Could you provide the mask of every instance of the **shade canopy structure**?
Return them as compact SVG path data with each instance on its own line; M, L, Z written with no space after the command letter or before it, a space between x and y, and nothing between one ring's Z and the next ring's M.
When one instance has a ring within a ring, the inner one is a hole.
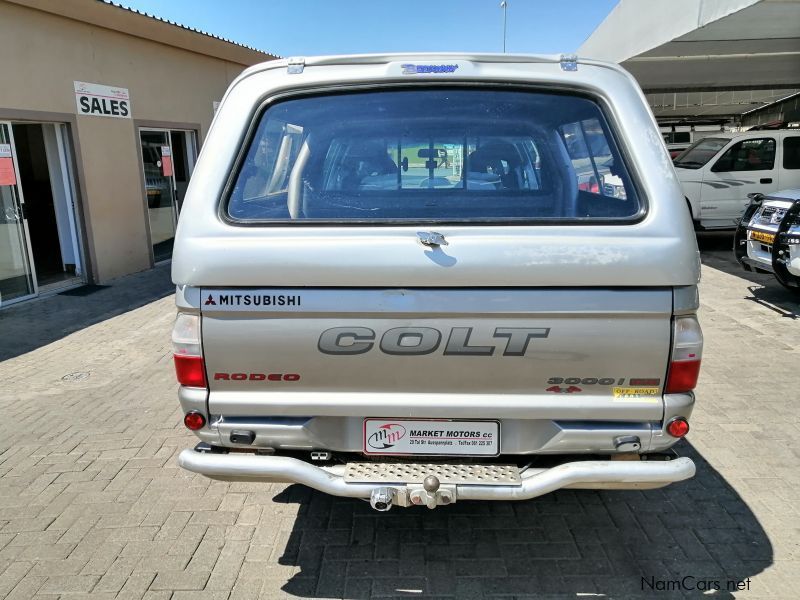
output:
M647 95L650 105L659 121L720 121L739 117L744 113L778 102L800 92L800 0L621 0L614 9L578 50L578 55L619 62L634 75Z

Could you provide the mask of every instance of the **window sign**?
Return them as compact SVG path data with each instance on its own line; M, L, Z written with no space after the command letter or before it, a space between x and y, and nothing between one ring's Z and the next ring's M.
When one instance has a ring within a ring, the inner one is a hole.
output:
M10 144L0 144L0 185L5 186L16 185L16 176L13 162L11 146Z
M74 88L78 114L84 115L103 116L118 118L131 118L131 107L128 89L84 82L74 81Z
M173 166L171 154L171 150L169 146L161 146L161 161L162 175L165 177L169 177L173 175Z

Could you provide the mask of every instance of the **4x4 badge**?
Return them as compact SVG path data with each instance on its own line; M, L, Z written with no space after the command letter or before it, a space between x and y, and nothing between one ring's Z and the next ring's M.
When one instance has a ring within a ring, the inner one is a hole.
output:
M575 386L571 386L564 388L557 386L551 386L544 391L556 393L571 393L582 392L582 388Z

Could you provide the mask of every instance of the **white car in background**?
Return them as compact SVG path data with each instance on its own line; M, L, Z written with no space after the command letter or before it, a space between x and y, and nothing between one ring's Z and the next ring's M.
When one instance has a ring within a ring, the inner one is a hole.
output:
M674 159L690 147L692 143L673 143L669 144L666 144L667 152L668 150L671 159Z
M800 129L764 130L719 134L701 139L672 161L681 184L696 228L701 229L732 229L736 227L749 203L749 194L759 193L766 195L782 189L800 188Z
M766 197L759 194L753 195L737 230L734 243L734 251L737 259L745 270L766 273L774 273L779 282L786 287L796 292L800 292L800 189L778 191Z

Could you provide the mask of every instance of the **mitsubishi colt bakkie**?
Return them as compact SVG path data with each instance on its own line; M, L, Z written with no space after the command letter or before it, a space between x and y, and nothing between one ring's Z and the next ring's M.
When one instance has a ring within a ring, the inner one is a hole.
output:
M649 489L693 477L695 464L670 448L688 432L704 340L697 320L699 256L684 197L654 119L633 77L616 65L568 56L408 54L287 59L249 68L231 84L215 116L189 188L178 227L172 267L178 313L173 332L174 358L184 423L200 440L178 456L181 467L219 480L296 482L332 495L368 500L376 510L421 505L431 508L464 500L525 500L562 488Z

